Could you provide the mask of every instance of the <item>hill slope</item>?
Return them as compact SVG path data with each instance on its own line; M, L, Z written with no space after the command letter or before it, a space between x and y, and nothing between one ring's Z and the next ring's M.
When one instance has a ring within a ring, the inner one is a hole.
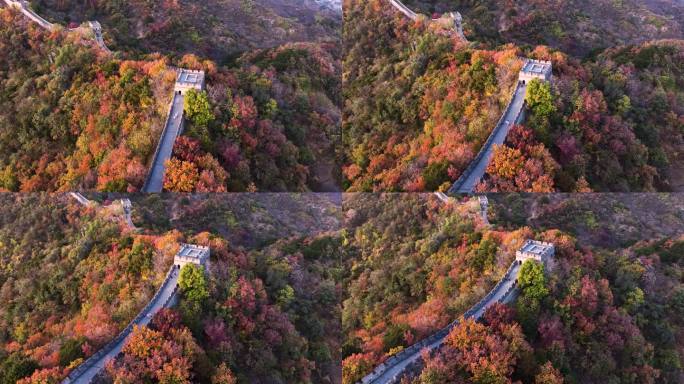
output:
M424 191L445 190L462 175L492 131L512 93L521 64L519 57L553 61L554 73L553 82L528 87L526 119L522 125L511 128L504 146L496 148L483 182L476 190L497 192L610 191L667 191L681 189L684 146L684 66L684 46L681 39L657 40L613 47L583 58L542 44L528 33L529 40L524 43L513 38L492 39L465 31L470 43L438 33L423 22L411 22L384 0L348 1L344 29L345 50L343 84L345 103L343 125L343 158L344 187L350 191ZM478 15L470 21L491 25Z
M593 1L583 0L560 1L536 0L512 1L499 0L453 1L431 0L409 0L405 3L425 13L459 10L464 16L466 33L472 40L497 44L515 42L519 44L546 45L556 48L573 55L584 55L617 45L636 44L655 39L672 38L682 38L684 34L684 4L675 0L652 0L646 1L626 0L622 1L602 0Z
M115 50L131 50L141 52L159 52L167 54L180 54L193 53L214 59L221 63L234 57L237 53L257 48L269 48L290 42L332 41L338 38L341 10L313 0L292 2L280 0L212 0L199 2L186 0L162 1L135 0L126 2L71 0L39 0L32 2L34 9L48 18L61 23L80 22L91 19L98 19L103 26L105 37Z

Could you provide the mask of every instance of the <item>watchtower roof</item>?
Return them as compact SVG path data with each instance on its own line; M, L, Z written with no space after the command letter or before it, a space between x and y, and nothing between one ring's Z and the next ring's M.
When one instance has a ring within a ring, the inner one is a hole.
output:
M181 244L181 247L175 257L178 260L182 260L187 262L191 262L197 264L203 264L209 256L210 252L209 247L202 246L189 244Z
M197 245L187 244L181 244L181 248L178 253L179 256L196 258L200 258L207 254L210 248Z
M192 86L201 88L204 83L204 78L205 76L204 71L200 71L181 69L178 74L177 83L185 84L189 86Z
M539 75L543 75L550 74L552 70L552 64L550 61L532 60L528 60L523 67L522 72Z
M552 249L555 247L551 244L532 240L527 240L524 244L520 250L520 252L527 253L532 255L536 255L540 257L548 253Z

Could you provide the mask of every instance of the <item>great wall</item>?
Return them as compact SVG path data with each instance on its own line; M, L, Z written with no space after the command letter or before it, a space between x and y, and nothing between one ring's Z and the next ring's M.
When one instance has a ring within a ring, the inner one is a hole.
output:
M527 84L534 79L550 83L552 79L552 62L529 59L523 59L523 65L520 71L517 85L501 117L476 156L449 189L448 194L467 193L472 193L485 174L488 165L491 159L494 147L504 143L507 135L513 125L521 123L525 116L526 103L525 103ZM459 12L452 12L437 18L431 18L430 22L445 25L445 20L452 20L452 28L462 40L467 41L463 32L462 17ZM398 11L413 21L428 17L415 13L399 0L389 0L390 4Z
M177 301L179 271L183 264L195 263L208 268L209 258L209 248L183 244L159 289L145 307L115 338L76 368L63 380L61 384L88 384L101 372L107 362L119 354L134 327L148 325L156 311L173 306ZM483 175L489 162L494 144L501 145L513 124L520 122L524 116L526 84L533 78L551 81L551 62L526 60L521 71L516 88L501 118L476 157L450 189L448 193L471 193ZM170 158L174 141L183 130L184 96L188 89L204 89L204 72L179 69L173 96L163 131L154 155L150 171L143 188L143 192L161 192L166 161ZM546 263L554 254L553 244L527 240L516 253L516 258L496 285L476 304L463 314L464 319L480 320L487 309L495 303L507 303L515 299L518 273L524 260L532 259ZM447 335L459 322L458 318L437 332L387 359L359 382L363 384L389 384L398 383L404 375L420 366L423 350L434 352L442 346ZM56 26L50 23L32 11L25 0L4 0L7 5L19 9L22 13L45 29L52 29ZM429 21L443 24L445 20L451 20L455 32L464 39L460 13L456 12ZM87 22L99 47L111 54L102 37L101 27L98 22ZM392 5L413 21L421 17L397 0L389 0ZM134 228L131 218L131 201L124 198L121 202L128 227ZM489 225L487 215L488 199L481 195L478 199L484 224ZM93 203L79 193L71 193L81 205L88 206ZM437 191L436 196L445 204L451 199L443 193Z
M155 150L147 177L141 192L156 193L163 191L163 183L167 162L171 157L175 140L183 132L184 114L184 96L188 90L195 89L200 91L204 89L205 75L203 71L176 68L177 76L173 95L160 139ZM25 0L3 0L8 7L17 9L23 14L43 28L49 30L58 29L58 24L52 24L40 16L30 8L30 4ZM102 33L102 27L98 21L88 21L85 25L92 31L95 42L105 52L111 54L112 52L106 45ZM69 32L81 30L83 26L69 30Z
M174 262L168 271L162 283L149 302L127 326L112 340L70 372L61 384L89 384L103 369L108 361L116 358L122 350L128 337L135 327L147 326L158 311L163 308L170 308L178 302L178 281L181 268L187 264L194 264L202 266L208 271L210 264L210 248L189 244L181 244L180 248L174 257ZM84 206L93 206L97 204L77 192L73 192L69 194L80 204ZM131 201L123 198L121 202L125 214L130 222ZM135 229L131 221L130 226Z
M462 22L462 15L458 12L451 12L443 14L439 17L427 18L427 16L421 15L416 13L406 6L399 0L389 0L391 4L408 18L414 21L424 18L432 24L438 25L444 28L444 31L456 33L463 41L468 42L463 31Z
M110 204L107 208L114 208L115 213L119 206L122 218L123 216L123 221L127 229L133 231L138 231L138 228L134 224L132 220L132 204L129 198L123 198L114 203ZM70 192L69 195L77 201L81 205L85 207L97 207L100 205L96 202L88 199L79 192Z
M547 61L524 59L516 87L509 102L497 124L475 158L449 190L448 194L471 193L484 175L492 155L494 145L502 145L510 129L513 125L521 122L524 117L525 101L527 85L531 80L552 81L552 63ZM360 380L357 384L398 384L402 377L418 369L422 364L422 351L433 353L443 345L445 339L452 329L461 321L457 318L448 325L430 336L406 348L389 358ZM528 240L516 252L516 257L503 276L489 293L476 304L463 314L463 319L471 319L479 321L487 309L495 303L508 303L516 298L517 280L521 265L525 260L532 259L547 264L556 252L553 244ZM416 20L420 17L398 0L388 0L392 6L412 20ZM478 196L481 217L486 226L490 225L487 215L489 203L487 196ZM436 197L445 204L450 202L450 198L442 192L435 192ZM459 34L463 35L459 12L457 13L459 21L457 27Z
M524 59L524 63L518 77L518 82L509 102L499 120L478 153L461 175L448 190L448 194L467 193L472 193L484 175L491 159L494 147L504 143L508 133L514 124L519 124L524 120L526 107L526 98L527 84L534 79L546 82L552 81L552 62L528 59Z
M516 251L515 258L503 276L491 290L481 300L462 315L463 319L472 319L478 322L489 307L496 303L509 303L516 298L518 285L517 280L523 261L532 260L538 261L546 265L551 262L555 252L555 246L551 243L530 240L526 240L520 248ZM422 358L423 350L434 354L444 343L446 338L453 328L460 324L460 319L456 319L446 326L428 337L402 350L389 358L379 365L370 373L362 378L357 384L398 384L405 375L417 371L422 364ZM486 196L478 196L478 202L485 224L489 225L486 215L489 202ZM436 197L445 204L453 200L440 192L435 192Z
M31 9L28 0L4 0L5 4L9 7L17 9L24 15L44 29L51 30L61 27L57 24L50 23ZM73 32L82 31L86 29L90 30L93 35L93 39L98 46L104 51L109 54L113 53L107 46L102 35L102 29L100 23L96 21L89 21L76 28L68 29L69 32Z
M89 384L102 370L108 361L115 358L121 351L128 337L135 327L146 326L152 319L153 315L161 309L170 307L174 305L177 299L179 269L174 265L169 270L162 284L153 297L143 309L139 313L116 337L94 354L70 372L68 376L62 381L62 384Z
M177 69L177 78L174 88L174 92L160 140L157 145L149 172L141 192L150 193L157 193L163 191L163 183L167 162L171 157L175 141L182 132L184 124L184 106L185 94L192 89L200 91L204 89L205 75L203 71L199 71L183 69Z
M208 270L210 263L210 248L194 245L182 244L174 259L174 263L160 287L150 301L119 335L72 371L61 384L89 384L102 370L108 361L115 358L121 351L134 327L147 325L158 310L173 306L177 302L178 276L180 268L187 264L195 264L203 266ZM504 275L490 291L476 304L463 314L464 319L480 320L487 309L495 303L508 303L516 297L517 281L521 266L525 260L532 259L547 265L555 254L555 248L553 244L528 239L516 252L515 258ZM458 325L461 320L457 319L430 336L390 357L359 382L363 384L397 384L404 375L417 369L422 365L422 351L435 352L444 344L445 339L452 329ZM489 201L486 196L477 196L477 204L484 224L490 226L487 216ZM80 204L87 207L97 204L76 191L69 194ZM130 200L122 199L123 212L130 226L135 229L130 218L132 206ZM436 192L435 196L445 205L455 200L441 192Z
M478 201L480 206L481 216L486 226L490 226L491 225L488 218L488 213L489 201L487 196L485 195L481 195L479 196L478 197Z

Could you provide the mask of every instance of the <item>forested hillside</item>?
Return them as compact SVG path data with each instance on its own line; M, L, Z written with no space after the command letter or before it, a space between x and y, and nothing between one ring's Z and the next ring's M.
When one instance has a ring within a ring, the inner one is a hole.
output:
M586 59L542 45L520 45L488 42L466 32L471 44L439 33L422 22L411 22L384 0L348 1L344 34L345 50L343 92L345 99L343 134L345 188L351 191L415 191L445 189L461 176L493 129L512 93L521 64L518 57L553 61L554 73L552 84L531 84L527 91L527 117L523 126L512 128L505 145L496 149L480 191L539 192L568 191L623 191L676 190L681 188L684 144L684 66L684 45L681 40L662 40L610 48Z
M412 191L435 190L456 179L475 156L499 118L515 85L518 71L523 63L516 58L516 50L504 48L498 52L473 49L453 39L430 32L425 28L411 26L383 1L349 2L344 29L345 52L343 93L345 100L343 131L343 146L345 153L344 173L349 191Z
M185 198L174 194L160 200L159 196L132 197L139 233L124 230L105 217L106 208L111 202L105 194L97 198L102 203L83 208L64 195L5 195L3 202L3 258L0 273L0 294L5 305L0 306L0 383L53 383L111 339L146 305L163 278L181 241L204 245L211 248L211 266L207 275L199 269L183 268L179 277L180 300L176 308L159 311L149 326L134 330L120 357L106 366L102 379L123 382L233 383L340 382L340 298L347 256L339 241L339 204L324 196L276 195L277 206L260 195L234 195L228 200L213 196ZM230 227L236 234L226 238L220 235L226 228L223 220L196 221L199 213L237 220ZM183 231L163 228L142 217L155 212L163 223L176 216ZM287 221L291 215L300 219Z
M342 324L346 339L343 348L343 383L353 383L383 361L448 324L487 293L504 272L524 238L535 238L554 243L557 253L545 272L541 265L524 267L519 278L521 290L515 302L508 306L498 304L488 310L481 324L466 320L452 330L438 353L422 355L425 363L407 382L424 384L480 382L571 383L620 382L679 383L684 377L681 335L684 288L681 281L684 217L682 195L640 195L640 197L600 195L587 199L577 196L491 195L490 217L496 224L488 228L478 216L479 206L476 200L446 205L429 195L386 195L379 197L356 195L345 203L349 247L355 256L343 310ZM557 217L577 217L576 221L559 229L553 223ZM599 237L587 233L584 225L604 231ZM626 241L608 242L611 236L626 237ZM656 222L652 208L666 223ZM529 218L531 226L519 223Z
M496 151L488 170L489 178L480 189L492 191L584 191L588 190L607 191L679 190L682 186L684 159L684 65L684 40L668 40L611 49L604 52L593 61L581 63L567 56L536 49L540 55L553 61L557 72L552 84L528 89L529 114L523 126L514 128L507 138L507 144Z
M646 1L626 0L621 1L601 0L594 1L580 0L560 1L538 0L511 1L499 0L458 0L454 1L434 0L406 0L405 4L426 14L438 14L451 11L458 11L463 14L466 34L473 40L494 46L511 42L523 45L547 45L573 55L585 56L616 45L637 44L655 39L672 38L682 38L684 34L684 4L675 0L650 0Z
M339 139L339 52L333 44L299 43L245 53L232 67L218 67L214 62L189 55L174 60L157 54L150 54L139 60L123 60L79 44L76 36L57 31L47 32L38 29L13 10L3 9L0 13L0 46L5 53L0 60L0 189L11 191L48 191L76 189L129 192L139 190L144 183L168 110L175 75L172 66L206 70L208 91L189 96L185 107L187 119L186 136L178 139L174 158L169 166L165 188L171 191L337 190L336 144Z
M154 236L137 235L124 231L116 224L99 215L93 209L84 209L70 202L67 196L5 194L1 196L3 213L0 223L1 242L0 273L0 382L13 383L26 376L24 383L52 382L64 376L67 368L95 352L118 334L147 302L151 298L170 266L173 255L169 242Z
M299 43L245 53L234 68L214 67L212 62L200 66L211 75L206 92L189 94L186 100L186 136L178 139L166 174L165 189L178 192L239 191L334 191L339 189L337 164L341 99L339 73L338 48L332 44Z
M313 0L306 0L294 2L279 0L210 0L201 2L185 0L162 1L157 0L110 1L106 0L35 0L30 2L34 10L48 19L61 24L80 23L87 20L98 20L103 25L105 40L113 49L140 53L160 52L164 54L181 55L192 53L215 60L220 64L228 63L245 51L257 48L269 48L292 42L332 41L339 39L340 17L341 10L322 6Z
M121 61L102 56L99 52L71 40L72 37L59 32L48 33L26 22L23 16L17 12L3 9L0 13L0 46L4 54L0 59L0 166L1 171L0 188L11 191L46 191L82 188L121 190L140 187L146 175L146 165L163 127L166 105L170 97L174 76L161 58L145 61Z

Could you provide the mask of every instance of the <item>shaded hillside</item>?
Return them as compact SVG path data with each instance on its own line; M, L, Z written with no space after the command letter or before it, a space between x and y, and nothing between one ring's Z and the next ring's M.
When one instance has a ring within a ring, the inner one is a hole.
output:
M639 43L655 39L684 38L684 4L671 0L638 1L634 0L620 1L603 0L541 1L472 0L454 1L432 0L409 0L405 3L425 13L442 12L457 10L463 14L466 33L471 40L495 44L510 42L534 45L549 45L570 54L583 56L616 45Z
M133 220L137 226L160 232L168 231L174 228L189 233L199 233L205 231L211 231L222 236L232 244L249 247L266 244L298 234L313 234L339 230L339 211L341 203L339 196L322 194L259 193L257 194L199 194L131 195L127 196L136 203L133 210ZM101 198L108 198L108 194L95 194Z
M280 0L233 0L225 1L213 0L200 2L184 0L165 1L157 0L138 0L123 2L100 0L95 1L77 0L36 0L31 3L35 10L49 19L62 23L79 22L97 18L103 26L105 38L115 50L131 50L141 52L157 52L179 55L193 53L214 59L221 63L234 57L236 53L256 48L267 48L291 42L301 42L328 41L337 39L340 26L341 11L320 4L313 0L291 2Z
M684 195L680 193L674 194L653 194L632 193L628 194L582 194L578 195L560 194L542 195L490 194L492 222L512 228L525 225L541 230L552 228L558 228L578 238L581 242L603 247L618 247L631 245L638 241L654 237L679 235L684 227Z

